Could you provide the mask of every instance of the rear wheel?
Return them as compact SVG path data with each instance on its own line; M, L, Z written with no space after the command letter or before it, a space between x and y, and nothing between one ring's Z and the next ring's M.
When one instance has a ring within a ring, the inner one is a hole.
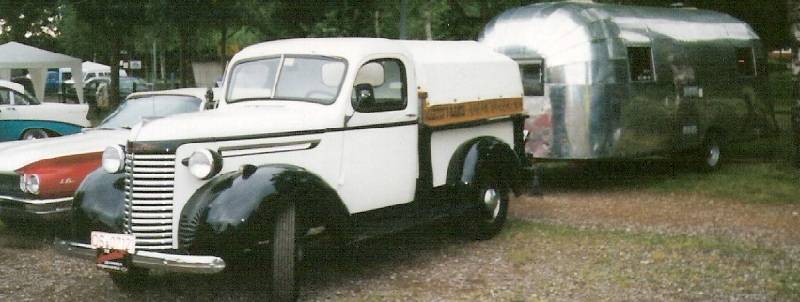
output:
M481 240L491 239L501 231L505 223L509 204L509 191L507 187L497 182L487 182L478 186L478 193L472 198L476 199L477 206L475 210L468 213L466 218L464 230L466 235L472 239Z
M21 136L22 141L23 140L28 140L41 139L50 137L50 136L45 130L41 129L27 129L29 130L25 130Z
M297 285L299 264L302 259L302 252L297 224L297 210L294 202L289 202L286 206L275 218L271 247L272 261L271 283L272 291L272 297L271 301L296 301L298 292Z

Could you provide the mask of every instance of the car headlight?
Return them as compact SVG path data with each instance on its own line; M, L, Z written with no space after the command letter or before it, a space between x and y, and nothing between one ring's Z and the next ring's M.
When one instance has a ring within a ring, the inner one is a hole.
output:
M122 171L124 167L124 151L121 146L115 145L106 148L102 155L102 166L105 171L112 174L118 173Z
M23 174L20 180L20 189L25 192L38 195L40 191L40 177L36 174Z
M207 149L196 150L189 158L188 165L191 174L199 179L204 180L213 176L221 170L222 164L222 157L217 153Z

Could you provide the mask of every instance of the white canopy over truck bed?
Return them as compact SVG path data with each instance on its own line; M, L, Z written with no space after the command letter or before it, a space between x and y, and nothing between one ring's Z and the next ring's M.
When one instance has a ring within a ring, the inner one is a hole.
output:
M401 43L410 51L415 62L418 88L423 108L423 120L427 126L436 126L507 115L522 112L522 90L517 63L509 58L473 41L402 41Z

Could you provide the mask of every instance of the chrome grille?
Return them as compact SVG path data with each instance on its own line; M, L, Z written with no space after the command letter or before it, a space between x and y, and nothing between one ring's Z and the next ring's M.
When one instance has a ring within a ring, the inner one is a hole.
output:
M128 233L134 234L136 238L136 249L171 249L173 242L172 231L175 154L126 154L125 175L125 227Z

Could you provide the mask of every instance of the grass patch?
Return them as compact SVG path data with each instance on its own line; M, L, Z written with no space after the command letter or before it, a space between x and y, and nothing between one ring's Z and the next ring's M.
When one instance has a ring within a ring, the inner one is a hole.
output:
M655 160L626 160L603 162L546 163L541 165L542 184L545 190L558 191L640 190L666 193L670 192L700 194L711 198L732 199L747 203L786 204L800 203L800 171L791 165L792 145L788 130L788 115L780 114L777 119L782 130L779 135L730 145L722 151L726 160L720 170L712 173L703 173L696 171L692 164L685 161Z
M568 276L560 284L566 287L577 286L589 291L600 284L621 290L648 290L673 299L712 300L727 300L735 297L747 300L791 300L800 297L800 263L784 251L762 247L714 237L682 235L667 235L618 231L578 229L574 227L513 220L498 239L510 243L505 259L519 270L549 271L556 275L555 280Z

